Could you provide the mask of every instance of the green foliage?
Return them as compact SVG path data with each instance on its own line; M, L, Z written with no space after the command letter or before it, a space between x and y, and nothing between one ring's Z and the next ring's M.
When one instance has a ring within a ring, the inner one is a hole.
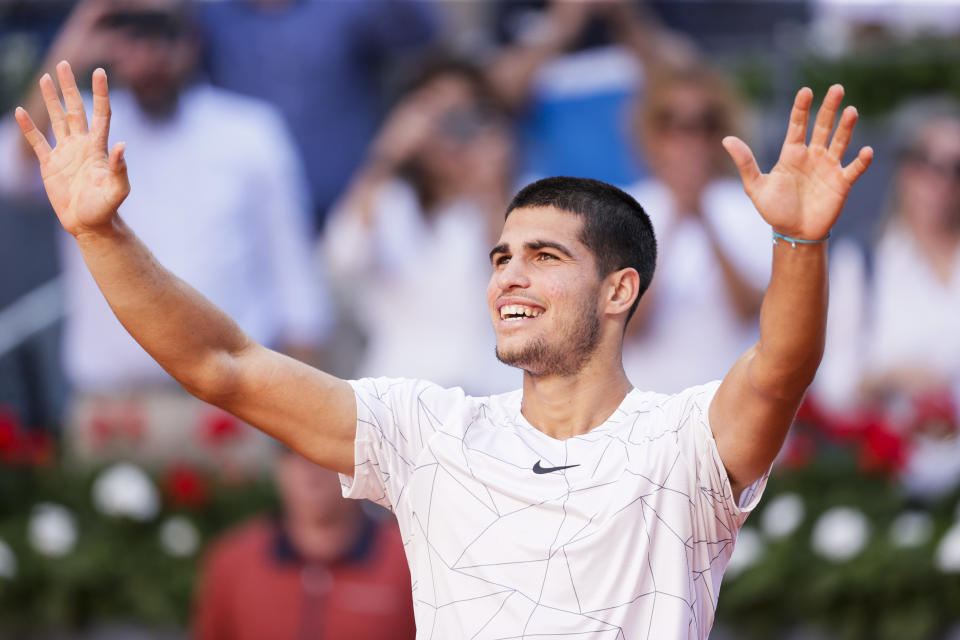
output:
M0 628L10 633L46 629L72 630L103 622L130 621L153 627L186 626L199 553L177 558L165 551L160 539L161 524L172 515L184 516L199 530L202 545L223 529L258 512L277 508L271 485L263 478L232 485L201 476L207 491L207 503L193 510L176 506L174 497L166 493L159 514L143 522L101 514L93 505L90 491L97 472L55 467L0 469L0 539L10 546L17 561L17 574L11 579L0 576ZM32 549L27 533L32 511L37 503L54 503L67 507L75 518L78 531L77 544L68 554L58 557L45 556Z
M770 481L765 497L746 525L759 528L763 512L776 496L788 491L800 495L805 505L804 521L792 534L777 540L766 539L766 547L754 564L739 575L725 577L716 618L727 627L738 631L746 640L775 638L790 628L819 628L835 639L920 640L940 637L946 628L960 620L960 576L939 571L934 562L936 548L945 531L953 524L959 494L926 505L910 504L893 482L881 476L862 474L851 456L834 452L810 466L799 470L778 470ZM821 514L834 506L850 506L863 512L870 524L870 540L860 553L846 562L833 562L816 554L811 544L812 528ZM922 509L932 517L935 526L930 540L917 547L896 547L888 536L893 520L906 509Z
M812 87L816 96L824 95L828 87L835 83L842 83L846 90L846 103L855 104L863 117L881 116L890 112L902 101L911 97L936 94L948 94L960 100L960 39L924 37L905 42L885 42L836 58L826 57L813 50L799 55L795 62L795 85ZM774 95L774 80L776 71L772 56L752 54L730 62L743 92L752 99L768 103Z

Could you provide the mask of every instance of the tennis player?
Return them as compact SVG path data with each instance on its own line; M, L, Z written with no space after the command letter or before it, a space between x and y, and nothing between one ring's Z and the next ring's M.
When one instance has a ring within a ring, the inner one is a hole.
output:
M39 81L57 145L53 149L22 108L16 111L17 121L39 159L47 195L63 227L74 236L90 270L120 321L139 343L190 392L262 429L317 463L340 473L345 496L374 500L393 509L399 521L412 576L418 639L564 638L608 640L706 638L712 625L720 582L741 525L760 497L770 467L822 355L827 297L826 240L851 187L872 161L872 149L864 147L847 167L841 164L858 115L853 106L844 109L834 127L844 90L830 87L806 142L813 93L807 87L797 92L779 161L768 174L761 173L747 144L731 136L723 141L758 212L773 229L773 268L761 311L761 339L733 365L726 377L670 396L633 388L620 363L624 328L652 277L657 245L643 208L619 189L590 179L550 178L526 186L510 204L500 240L491 252L492 274L486 295L497 336L497 358L524 370L523 389L499 396L473 397L423 381L395 379L343 381L254 343L227 315L162 267L125 224L118 210L130 189L122 141L108 149L110 113L106 72L93 72L93 114L90 126L69 64L61 61L56 70L66 109L49 74ZM435 313L445 313L445 292L436 290Z

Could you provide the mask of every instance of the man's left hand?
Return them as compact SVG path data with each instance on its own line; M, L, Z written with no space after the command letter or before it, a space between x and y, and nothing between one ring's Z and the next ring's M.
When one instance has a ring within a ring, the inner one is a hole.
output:
M844 92L841 85L832 85L828 91L818 112L809 144L805 143L813 92L808 88L802 88L796 95L785 140L777 163L768 174L761 173L751 150L742 140L733 136L724 137L723 145L738 167L746 192L763 218L777 232L797 239L820 240L827 235L839 216L852 184L862 175L872 161L873 151L869 146L861 148L856 158L845 167L840 163L852 137L853 129L858 117L857 110L851 106L845 107L834 132L834 123Z

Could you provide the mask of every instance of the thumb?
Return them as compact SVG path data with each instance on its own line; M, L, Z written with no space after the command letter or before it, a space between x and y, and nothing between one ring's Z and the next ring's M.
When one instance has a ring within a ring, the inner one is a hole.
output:
M762 175L752 152L747 144L739 138L735 136L727 136L721 141L724 148L732 158L738 169L745 189L749 194L756 186Z
M119 142L113 146L109 154L108 162L113 179L110 184L108 199L114 201L114 206L118 206L127 196L130 190L130 186L127 174L127 165L124 158L125 142Z
M111 171L115 174L119 173L126 174L127 165L124 157L125 149L125 142L118 142L111 148L109 155L109 166Z

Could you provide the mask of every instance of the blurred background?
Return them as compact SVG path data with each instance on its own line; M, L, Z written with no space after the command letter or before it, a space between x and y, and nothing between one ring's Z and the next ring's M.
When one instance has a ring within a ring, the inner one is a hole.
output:
M758 334L757 315L770 268L770 231L755 212L718 140L733 132L751 143L764 170L775 162L795 90L809 85L818 97L838 81L862 116L852 146L873 145L876 163L855 187L830 242L832 292L825 360L771 477L765 498L742 531L721 592L714 639L960 639L960 1L854 0L530 0L0 0L0 383L0 639L413 638L409 579L395 522L380 509L340 499L337 479L224 413L188 397L122 331L47 205L35 163L11 115L18 103L47 126L35 80L61 59L70 59L83 90L95 65L109 70L113 115L111 142L126 140L133 190L121 213L164 263L230 313L255 339L342 377L377 375L422 377L478 395L516 389L521 375L496 361L483 291L490 272L486 254L499 232L505 205L520 185L547 175L589 176L617 184L637 197L654 221L662 254L657 276L628 332L623 362L634 385L668 393L721 376Z

